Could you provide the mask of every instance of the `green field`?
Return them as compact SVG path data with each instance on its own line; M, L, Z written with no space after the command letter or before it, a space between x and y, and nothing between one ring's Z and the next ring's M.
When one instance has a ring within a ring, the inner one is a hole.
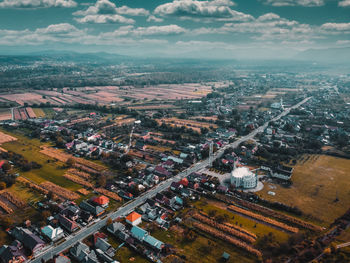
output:
M153 236L162 241L175 247L178 255L184 255L186 258L185 262L192 263L202 262L203 263L208 263L219 262L219 261L224 251L231 255L229 262L230 263L238 262L243 263L248 263L255 262L256 259L252 256L237 248L214 237L208 235L202 234L198 234L197 238L192 242L185 239L183 235L171 229L167 231L160 229L151 232L152 236ZM210 245L208 250L208 244Z
M271 201L277 201L292 206L296 206L302 210L305 214L310 216L306 216L306 220L313 220L317 223L327 226L340 216L344 214L350 205L350 160L324 155L309 155L302 158L295 167L292 178L293 185L289 188L282 187L276 184L266 183L264 189L257 193L262 197ZM273 197L266 192L272 191L277 194ZM278 188L272 190L268 185L273 185ZM338 201L335 200L338 196Z
M20 154L29 161L34 161L42 165L42 168L38 169L33 169L28 172L18 172L23 176L39 184L45 181L50 181L56 184L66 188L74 191L82 187L81 186L68 180L63 177L63 175L67 169L65 168L63 163L56 161L40 152L40 146L43 144L37 139L31 139L27 137L20 133L22 131L11 132L1 130L19 139L16 141L5 143L2 146L4 149Z
M40 118L45 117L45 112L40 108L33 108L33 110L37 118Z
M208 202L198 201L195 206L200 209L207 214L211 211L216 210L216 216L221 215L225 215L226 213L228 219L228 223L240 226L249 231L257 235L258 238L268 234L268 233L272 232L279 242L283 242L288 240L289 235L285 232L281 231L269 226L262 223L257 222L253 220L230 211L221 208Z

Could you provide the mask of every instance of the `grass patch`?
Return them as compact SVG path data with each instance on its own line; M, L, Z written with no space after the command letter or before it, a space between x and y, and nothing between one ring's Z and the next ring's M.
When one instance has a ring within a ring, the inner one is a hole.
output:
M292 179L293 185L289 188L285 188L275 184L277 188L272 190L267 185L272 183L266 184L263 190L257 194L270 201L277 201L292 206L297 206L305 213L320 221L323 226L327 226L340 216L344 214L350 205L350 182L348 173L350 170L350 160L324 155L309 155L303 156L294 169ZM276 193L275 197L266 193L271 190ZM334 201L338 195L339 201Z
M81 186L66 179L63 175L67 169L65 168L63 163L56 161L40 152L40 146L43 144L37 139L31 139L25 136L18 132L12 132L4 131L7 133L12 135L19 140L3 144L2 147L9 151L11 151L20 154L29 161L34 161L42 165L42 168L38 169L34 169L30 171L26 172L20 172L21 175L30 179L39 184L45 181L49 181L73 191L74 191L82 187Z
M41 118L46 116L44 111L40 108L32 108L37 118Z
M256 221L243 216L224 209L218 207L212 204L209 204L205 201L199 201L194 205L199 209L208 214L211 211L216 211L216 216L220 215L222 216L227 215L228 220L227 222L231 224L240 226L249 231L257 235L258 239L271 232L275 235L276 239L281 243L288 240L289 235L285 232L281 231L277 229Z

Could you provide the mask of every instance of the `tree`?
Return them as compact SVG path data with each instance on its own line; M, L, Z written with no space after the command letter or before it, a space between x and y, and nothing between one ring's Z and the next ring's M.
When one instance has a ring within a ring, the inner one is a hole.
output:
M113 220L109 217L107 220L107 225L109 225L113 224Z
M75 160L73 158L69 158L66 163L69 167L73 167L75 164Z
M4 182L0 182L0 190L2 190L6 188L6 183Z
M42 211L41 215L41 219L44 221L46 221L47 218L51 216L51 212L47 210L43 210L45 211Z
M98 178L98 183L101 187L105 187L106 185L107 179L106 181L106 176L102 175Z
M10 226L14 223L12 218L10 217L2 217L0 221L2 226L5 228L11 227Z

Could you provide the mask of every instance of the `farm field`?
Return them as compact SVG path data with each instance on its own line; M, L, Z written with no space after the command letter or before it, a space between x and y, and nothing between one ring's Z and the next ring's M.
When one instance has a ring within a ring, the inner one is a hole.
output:
M11 120L12 118L11 110L7 108L5 109L0 109L0 121L7 120Z
M206 263L218 262L222 255L225 251L231 255L229 263L239 262L246 263L255 262L254 258L243 251L234 247L234 246L227 243L211 236L207 235L198 234L196 239L194 241L190 241L186 240L183 236L183 228L175 226L166 231L158 229L151 231L151 235L158 239L163 241L174 246L178 252L179 255L186 255L186 262L193 263L201 262ZM164 262L168 263L172 262L165 259ZM208 250L208 244L210 245Z
M44 113L43 109L39 108L33 108L34 113L36 114L37 118L40 118L45 117L45 111Z
M17 138L10 135L6 133L0 131L0 145L4 143L15 141L17 140Z
M240 226L249 231L255 234L258 238L268 234L270 232L274 234L277 239L281 242L283 242L287 240L289 236L287 233L276 229L272 227L248 218L233 212L226 209L227 208L225 204L220 202L215 202L210 200L206 200L203 202L204 199L194 204L197 208L207 214L211 211L215 211L216 216L220 215L225 216L229 219L227 222L231 224L236 225Z
M215 124L203 122L198 122L198 121L182 119L174 118L164 118L156 120L160 126L163 123L173 126L180 127L185 126L186 128L190 128L198 132L200 132L200 129L203 128L207 128L209 129L211 127L215 128L219 127Z
M268 200L281 202L285 204L298 207L306 214L319 221L323 226L327 226L340 216L346 212L350 205L350 182L349 178L350 164L350 160L324 155L305 155L295 166L292 178L293 185L289 188L285 188L278 185L272 184L277 187L272 191L276 193L274 197L267 193L271 189L267 186L272 183L266 183L264 189L257 194ZM332 213L328 212L330 207L332 207ZM336 200L337 195L339 200Z
M34 169L30 171L26 172L20 172L21 175L39 184L45 181L49 181L73 191L81 188L81 186L68 180L63 176L67 169L63 167L63 163L54 161L55 160L41 153L40 152L41 141L34 139L30 139L26 137L18 132L10 134L14 136L19 140L3 144L2 147L7 150L23 155L25 159L30 161L34 161L42 165L42 168L38 169ZM7 131L4 132L8 133Z

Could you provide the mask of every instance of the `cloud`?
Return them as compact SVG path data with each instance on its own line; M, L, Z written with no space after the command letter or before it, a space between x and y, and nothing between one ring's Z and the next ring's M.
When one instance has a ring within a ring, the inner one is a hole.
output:
M163 22L164 20L164 19L156 17L157 16L151 15L147 18L147 22Z
M145 9L141 8L132 8L125 6L117 7L114 3L107 0L97 0L95 4L91 6L84 10L80 10L73 13L74 16L81 16L75 20L81 23L126 23L131 24L135 22L134 19L124 17L127 16L149 16L149 11Z
M141 27L127 26L121 27L118 29L112 32L103 33L102 32L101 37L108 37L112 36L116 37L123 36L123 37L128 36L140 37L147 36L160 36L177 35L182 34L187 32L187 30L177 25L165 25L163 26L159 26Z
M158 15L163 17L170 16L178 17L184 19L217 19L221 20L242 21L246 21L252 19L252 16L233 10L231 7L235 5L233 1L227 0L214 0L210 1L188 0L175 0L172 2L160 5L154 10L154 14Z
M76 1L70 0L5 0L0 2L0 8L45 8L56 7L69 8L76 7L77 5Z
M195 35L208 34L225 34L230 35L235 34L237 35L250 37L250 38L255 40L274 41L297 41L306 40L320 37L315 34L315 29L307 24L302 24L296 21L283 18L276 14L272 13L267 13L253 20L244 22L228 23L224 24L222 27L216 28L205 27L196 29L191 32Z
M313 7L322 6L325 4L324 0L265 0L264 3L268 5L277 6L275 7L288 6L296 6Z
M76 18L75 20L79 23L94 23L99 24L114 23L118 23L131 24L135 23L135 20L119 15L115 14L116 15L87 15L81 18Z
M338 5L341 7L349 7L350 5L350 0L341 0L343 1L339 1Z
M332 32L336 33L341 32L350 32L350 23L326 23L322 25L321 28L322 29L328 32Z

